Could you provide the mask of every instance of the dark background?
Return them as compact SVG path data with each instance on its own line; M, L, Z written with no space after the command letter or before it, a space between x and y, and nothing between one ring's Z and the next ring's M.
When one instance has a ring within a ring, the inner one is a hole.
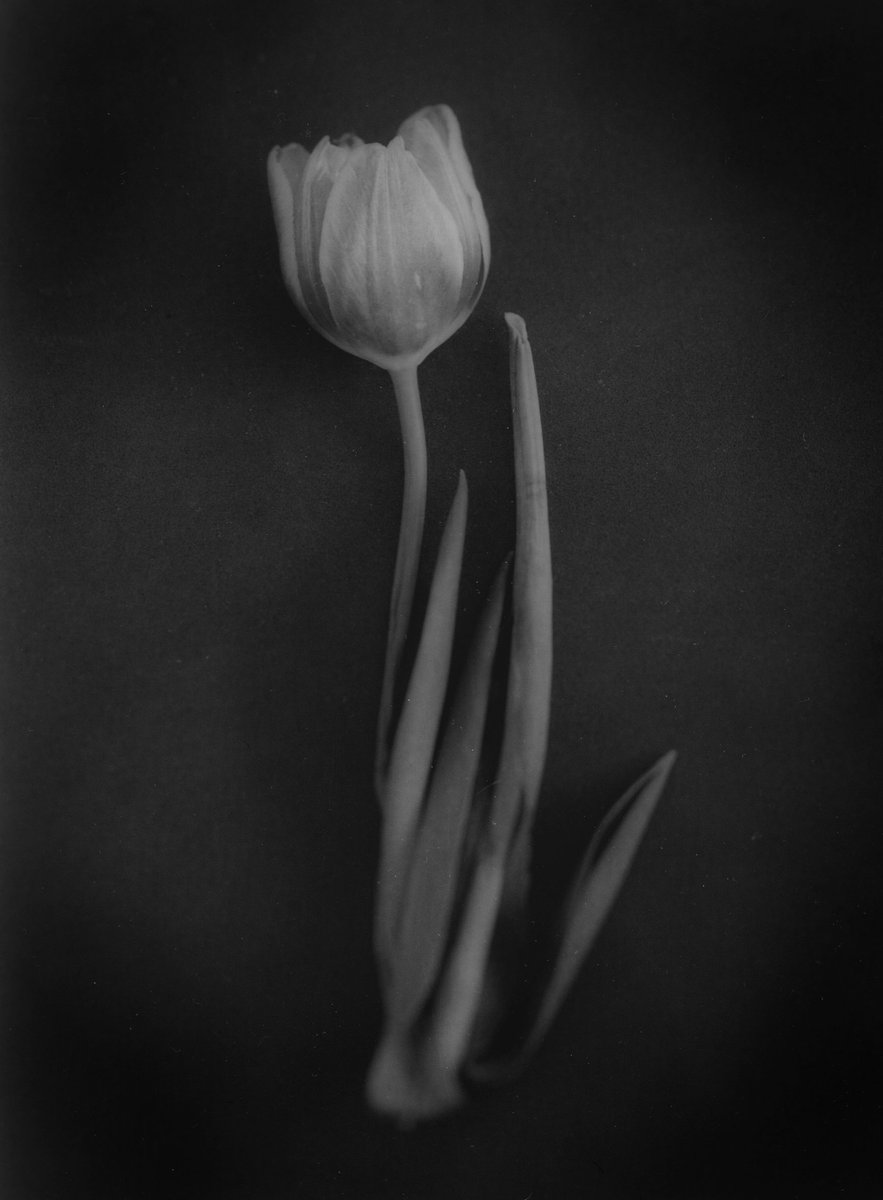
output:
M2 6L2 639L5 1198L512 1200L874 1196L880 1086L880 543L883 26L877 5L621 0L590 4L169 2L8 0ZM554 708L536 868L541 888L564 877L608 804L661 752L675 745L681 759L623 895L549 1040L524 1077L436 1125L403 1134L365 1111L361 1088L381 1018L369 946L378 816L369 781L401 483L399 434L388 377L324 344L299 318L282 287L263 164L272 144L352 131L384 142L417 107L443 101L456 109L492 227L491 281L473 318L421 370L431 463L428 551L462 465L473 497L462 606L465 630L514 532L504 309L524 315L534 345L545 425L556 591Z

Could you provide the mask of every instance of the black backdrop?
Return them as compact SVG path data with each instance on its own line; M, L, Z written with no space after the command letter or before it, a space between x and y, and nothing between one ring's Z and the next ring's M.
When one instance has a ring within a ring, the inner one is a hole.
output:
M2 424L4 1197L403 1198L871 1197L871 1149L879 1122L880 971L874 892L879 870L881 297L882 27L873 5L625 0L588 4L169 2L19 0L2 6L3 375ZM456 109L492 227L491 279L475 316L421 371L431 463L429 549L462 465L473 496L461 611L466 629L514 530L504 310L525 316L536 355L546 433L556 597L554 708L536 866L539 887L554 887L618 792L662 751L677 746L680 762L622 898L558 1023L527 1075L438 1125L403 1134L365 1112L361 1086L381 1017L369 947L378 816L368 783L400 493L400 445L388 378L320 341L283 293L263 167L271 144L349 131L385 141L415 108L440 101Z

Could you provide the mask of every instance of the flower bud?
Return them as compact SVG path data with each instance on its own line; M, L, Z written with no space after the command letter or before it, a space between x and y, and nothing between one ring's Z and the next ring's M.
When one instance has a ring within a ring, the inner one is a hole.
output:
M282 275L299 310L321 334L343 349L391 370L416 366L465 321L481 294L489 267L490 247L487 222L454 113L445 105L426 108L406 120L388 147L365 143L350 134L335 145L326 136L310 154L297 143L272 149L268 161L268 179L279 241Z

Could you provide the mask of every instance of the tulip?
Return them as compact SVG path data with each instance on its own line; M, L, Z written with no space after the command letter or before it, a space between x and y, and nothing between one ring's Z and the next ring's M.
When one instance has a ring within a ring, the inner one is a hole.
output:
M334 145L326 136L311 153L297 143L272 149L268 159L268 176L284 280L297 307L314 328L334 344L391 372L398 405L404 448L404 496L379 720L375 780L381 799L385 787L394 686L409 622L423 531L426 485L426 449L416 372L420 362L464 323L481 295L490 263L489 229L455 114L445 105L424 108L404 122L389 145L367 144L350 134Z
M268 177L278 236L283 277L298 308L320 333L341 348L393 371L418 364L464 322L481 294L490 261L489 232L483 208L463 146L457 119L447 105L425 108L406 121L388 147L365 143L350 134L336 146L325 136L311 154L298 144L274 148L268 160Z

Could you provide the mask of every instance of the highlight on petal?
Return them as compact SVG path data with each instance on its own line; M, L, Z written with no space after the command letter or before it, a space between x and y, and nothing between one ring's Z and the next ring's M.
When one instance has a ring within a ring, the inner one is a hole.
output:
M452 111L446 105L423 109L405 122L399 132L407 149L411 153L445 205L455 218L463 245L465 266L460 298L461 303L468 302L483 285L489 265L490 253L489 233L483 207L462 142L459 125Z
M418 354L439 328L447 330L456 312L463 271L463 252L453 219L399 139L395 139L389 148L367 147L356 149L335 182L327 202L319 251L320 270L339 337L366 352L374 349L388 358Z
M376 297L378 303L398 304L397 321L401 328L411 318L415 337L422 345L435 329L448 326L456 314L464 269L464 255L452 215L442 203L400 138L394 138L387 151L387 200L385 205L381 192L376 193L375 227L387 220L396 234L377 239L378 267L381 254L390 266L386 278L378 268Z
M467 198L478 227L486 271L490 264L490 242L488 226L481 197L475 182L473 171L464 147L459 122L450 107L446 105L427 106L405 122L399 133L403 133L408 127L408 136L415 136L411 131L411 122L418 124L425 121L433 127L445 148L460 184Z

